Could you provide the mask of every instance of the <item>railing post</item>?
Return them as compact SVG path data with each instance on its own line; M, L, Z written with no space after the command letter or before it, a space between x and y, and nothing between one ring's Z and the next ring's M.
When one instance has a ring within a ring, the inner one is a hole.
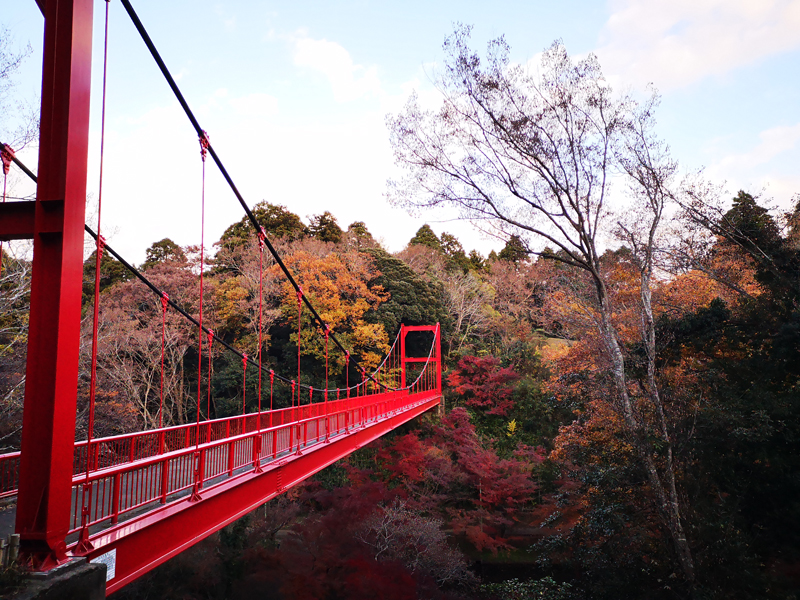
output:
M169 490L169 460L162 460L162 477L161 486L160 503L165 505Z
M189 500L192 502L196 502L202 500L200 492L202 488L204 471L204 451L195 450L193 454L194 481L191 495ZM196 435L199 435L199 431L196 431Z
M113 509L111 522L114 524L118 523L119 515L120 489L120 482L121 476L118 472L113 479L112 503Z
M254 468L256 472L261 472L261 453L262 439L262 435L260 431L254 439L253 444L253 458Z
M233 474L234 467L235 461L235 442L230 442L227 444L228 448L228 474L229 476Z
M199 485L201 488L205 480L205 471L206 453L206 449L202 448L199 452L198 461L199 459L198 472Z

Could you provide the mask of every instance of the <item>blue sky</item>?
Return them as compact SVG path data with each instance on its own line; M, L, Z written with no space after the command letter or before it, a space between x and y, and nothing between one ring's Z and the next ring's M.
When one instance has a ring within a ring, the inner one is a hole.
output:
M261 199L285 205L303 218L330 209L343 226L360 219L392 250L400 250L422 223L457 234L468 249L488 250L503 245L441 215L410 216L385 202L386 179L396 174L383 116L399 110L413 89L432 107L438 97L431 80L442 55L442 42L456 21L474 25L473 46L482 50L489 39L504 34L515 62L527 63L559 37L574 56L597 52L607 77L614 87L641 90L651 81L664 96L657 116L660 132L685 170L705 167L708 176L734 193L740 188L769 197L777 207L787 207L800 186L800 0L656 0L485 2L258 1L132 0L135 7L218 152L251 206ZM152 242L168 236L182 244L198 243L200 164L196 138L119 2L111 1L104 220L112 245L138 263ZM34 0L4 1L0 22L10 28L19 47L30 41L34 52L18 75L16 94L32 100L40 83L42 19ZM208 241L216 240L228 224L241 218L241 209L213 168L208 174ZM89 190L97 195L103 1L96 1L93 121ZM21 152L22 159L35 166L35 151ZM15 180L16 194L29 192L26 182Z

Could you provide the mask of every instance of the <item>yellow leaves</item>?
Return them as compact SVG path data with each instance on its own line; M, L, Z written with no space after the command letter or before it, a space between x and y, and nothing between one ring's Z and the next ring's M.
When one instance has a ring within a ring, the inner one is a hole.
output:
M220 322L227 322L244 318L247 312L245 302L248 296L247 290L243 284L242 277L232 277L219 285L216 291L216 300L217 316Z
M515 419L513 419L508 423L507 427L507 431L508 430L506 435L509 437L513 437L516 433L518 427Z
M344 345L348 347L365 368L372 369L377 366L385 353L389 350L388 337L382 325L364 322L365 314L386 300L388 296L380 286L370 286L369 281L379 275L372 265L371 259L362 253L350 252L346 257L334 252L321 256L300 250L286 259L304 293L314 306L321 318L330 326L331 330ZM302 322L300 343L302 353L324 360L325 352L324 336L321 330L312 323L313 316L304 304L301 309ZM285 318L297 328L298 298L295 289L287 282L283 287L281 310ZM345 360L340 351L329 342L331 364L342 368ZM296 330L290 338L297 343Z

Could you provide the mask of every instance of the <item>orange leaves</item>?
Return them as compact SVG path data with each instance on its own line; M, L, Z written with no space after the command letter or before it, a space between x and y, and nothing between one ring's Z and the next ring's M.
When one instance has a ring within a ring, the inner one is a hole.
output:
M322 318L342 342L359 360L368 369L376 367L382 356L389 350L388 337L381 324L367 323L364 319L365 314L386 300L388 296L380 286L372 286L368 283L379 274L372 265L371 258L362 253L350 251L345 254L331 253L320 254L307 250L298 250L286 259L286 263L295 274L300 286ZM324 360L324 337L318 327L313 325L310 311L304 306L301 311L303 324L300 341L303 353ZM298 299L294 289L288 282L283 285L281 310L285 318L296 326L298 311ZM344 358L340 352L330 352L331 363L340 367L344 366ZM297 343L297 331L290 338Z

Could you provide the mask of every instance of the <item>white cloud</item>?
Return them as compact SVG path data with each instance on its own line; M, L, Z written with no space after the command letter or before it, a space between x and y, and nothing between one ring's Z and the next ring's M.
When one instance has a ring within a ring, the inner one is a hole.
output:
M612 0L612 13L602 33L597 53L610 79L641 85L652 81L661 91L687 86L708 76L721 75L738 67L756 62L767 56L784 52L800 47L800 2L795 0L642 0Z
M719 181L726 180L728 190L743 189L751 193L763 193L768 198L772 199L778 207L788 208L793 196L800 193L800 178L794 174L794 166L800 153L800 123L789 126L779 126L762 131L759 135L759 142L747 151L725 156L708 167L707 173L711 178Z
M794 150L800 140L800 123L792 126L783 126L772 128L762 131L759 135L760 143L747 153L727 156L717 163L715 168L733 173L768 163L781 154Z
M381 87L375 66L365 67L354 63L348 51L337 43L323 39L317 40L301 35L293 38L294 52L294 65L310 68L323 74L330 82L335 99L339 102L345 102L372 95L380 95Z

